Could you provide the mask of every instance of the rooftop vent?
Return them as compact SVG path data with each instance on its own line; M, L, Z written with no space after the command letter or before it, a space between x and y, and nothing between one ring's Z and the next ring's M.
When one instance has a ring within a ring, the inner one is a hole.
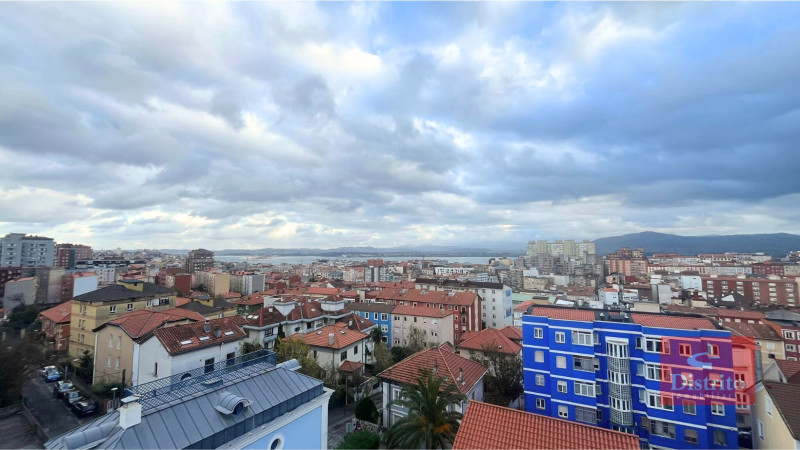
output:
M224 392L220 394L219 403L214 407L218 411L226 415L238 415L242 413L246 407L250 407L250 401L234 394L229 392Z
M203 330L205 333L209 333L211 330L211 326L208 320L206 320L204 324Z
M217 338L221 337L221 328L218 326L216 326L214 330L214 336Z

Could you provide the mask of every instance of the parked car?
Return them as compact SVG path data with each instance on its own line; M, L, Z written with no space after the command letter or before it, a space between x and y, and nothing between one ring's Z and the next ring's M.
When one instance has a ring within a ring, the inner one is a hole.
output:
M62 399L66 406L70 406L74 403L78 401L83 400L83 398L80 392L74 389L63 392Z
M47 374L52 370L57 370L57 366L44 366L43 368L38 371L39 375L41 378L45 379Z
M55 368L53 368L48 370L45 376L45 381L47 382L51 382L58 381L62 379L62 374Z
M74 389L73 383L66 381L58 381L53 388L53 393L55 398L59 398L63 396L64 392Z
M93 402L86 400L81 400L73 403L71 407L73 412L79 417L89 416L97 413L97 404Z

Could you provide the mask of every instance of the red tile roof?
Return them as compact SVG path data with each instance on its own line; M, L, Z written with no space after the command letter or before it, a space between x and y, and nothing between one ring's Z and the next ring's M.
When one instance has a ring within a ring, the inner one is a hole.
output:
M800 362L796 361L782 360L774 360L777 364L780 370L787 379L789 379L800 373Z
M517 327L511 326L507 326L498 330L513 341L517 341L521 342L523 338L521 329Z
M424 305L415 307L413 306L398 305L393 309L392 314L399 315L426 317L441 318L454 313L456 311L448 310L443 310L439 308L428 307Z
M71 312L72 300L65 302L48 309L41 311L40 315L51 321L55 323L69 323L71 320Z
M375 298L384 300L416 302L420 303L453 304L463 306L469 306L474 304L478 296L475 292L470 292L433 291L417 289L409 289L385 288L377 294Z
M760 320L766 319L764 313L759 311L739 310L732 310L721 308L717 308L717 317L734 318Z
M259 305L263 304L264 300L264 292L258 292L249 295L246 297L231 301L230 303L237 305L243 305L252 306Z
M342 290L337 288L310 287L303 292L307 295L335 295L341 293Z
M452 447L454 450L469 449L627 449L635 450L640 448L638 436L564 420L475 401L470 401Z
M758 339L775 340L784 340L771 326L764 324L743 323L725 322L722 325L731 331L733 335L737 335L746 337L750 337Z
M800 385L764 381L763 384L771 398L782 418L795 440L800 440L800 410L797 406L800 402Z
M178 307L187 304L192 301L190 298L182 297L176 297L176 301L175 306Z
M522 348L520 344L514 342L499 330L488 328L476 333L472 333L464 338L465 339L456 346L460 349L462 348L466 349L483 351L485 347L497 346L500 353L515 355L520 354Z
M205 323L201 322L157 329L153 332L170 355L174 355L227 342L245 339L247 335L240 327L247 323L243 316L231 316L226 318L208 320L211 332L205 333L204 328ZM214 335L216 326L220 326L221 334L219 338Z
M423 371L432 371L437 368L436 373L445 377L448 382L454 382L461 393L466 393L486 374L487 368L476 362L455 354L453 347L446 343L438 347L420 351L397 363L379 374L380 377L400 383L414 385L416 384L416 378L421 375ZM463 374L462 382L456 382L460 373Z
M676 315L652 314L643 314L631 313L632 322L648 327L678 329L717 329L710 319L695 317L684 317Z
M340 365L339 370L343 372L353 372L359 369L365 365L365 364L359 362L355 362L348 360L347 360Z
M301 338L305 343L311 346L337 349L341 349L368 338L368 335L359 331L347 329L347 323L340 322L333 325L326 326L309 333L303 334ZM333 345L330 344L330 340L329 334L333 334ZM294 335L290 338L296 338L297 335Z
M535 306L532 311L532 315L537 316L547 317L551 319L571 320L580 321L591 322L595 320L595 315L594 311L588 310L582 310L563 307L549 307Z
M140 310L127 313L98 327L98 329L108 326L118 326L129 336L133 339L137 339L146 335L167 323L187 320L204 322L204 317L195 311L180 309L171 309L157 312L150 310Z
M534 305L536 303L532 300L526 300L514 308L514 311L521 312L525 312L530 307Z
M284 321L286 318L273 307L267 307L261 308L247 315L246 314L247 325L258 327L261 327L278 324Z
M243 296L239 293L233 292L227 292L221 295L224 297L222 298L227 299L233 299L240 298Z
M376 326L376 324L368 319L362 317L356 314L352 314L351 316L341 319L343 323L347 323L349 329L359 331L363 331L371 328Z

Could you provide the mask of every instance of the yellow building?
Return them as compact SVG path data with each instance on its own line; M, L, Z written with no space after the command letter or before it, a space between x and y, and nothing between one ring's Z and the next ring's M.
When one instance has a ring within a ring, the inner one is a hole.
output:
M755 404L752 408L755 418L753 433L753 449L793 449L800 448L800 413L798 409L800 402L800 385L765 381L756 386Z
M94 353L95 341L95 329L109 321L129 312L140 310L148 310L159 311L174 308L175 304L175 294L172 289L139 280L119 280L116 285L107 286L72 298L72 308L70 328L69 355L77 357L81 356L85 350Z

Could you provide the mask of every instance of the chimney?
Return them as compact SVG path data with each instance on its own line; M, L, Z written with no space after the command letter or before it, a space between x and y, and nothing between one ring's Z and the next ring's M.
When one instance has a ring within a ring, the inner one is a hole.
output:
M330 333L328 334L329 340L329 345L331 345L331 347L334 343L334 333Z
M352 318L350 321L349 319L348 326L348 327L352 327L353 323Z
M134 395L122 399L121 401L123 405L119 410L120 415L119 418L119 425L122 429L126 429L141 423L141 405L139 402L139 396Z
M463 384L463 368L460 368L457 380L458 382L462 382Z
M216 326L214 330L214 334L215 338L220 338L221 334L222 334L220 326Z
M204 324L204 325L203 329L204 333L208 333L211 331L211 327L209 322L207 319Z

